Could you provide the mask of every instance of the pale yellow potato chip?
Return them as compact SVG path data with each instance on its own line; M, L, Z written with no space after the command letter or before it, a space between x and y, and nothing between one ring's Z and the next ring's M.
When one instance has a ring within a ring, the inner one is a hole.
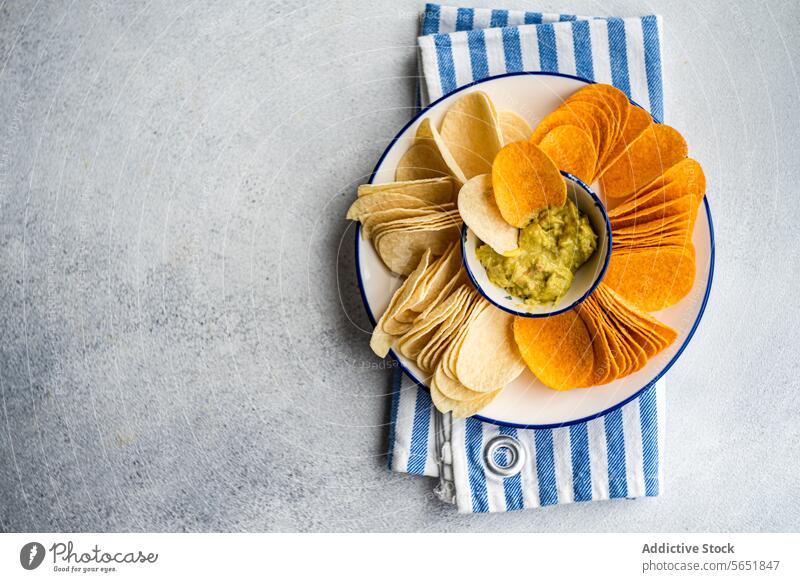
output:
M486 393L480 392L471 390L459 382L450 378L442 369L441 366L437 366L433 375L439 388L443 395L450 399L458 401L466 401L481 397Z
M444 372L454 380L459 380L456 371L456 367L460 350L466 334L472 321L481 315L491 305L483 297L479 297L473 304L457 336L453 339L445 352L442 356L443 368Z
M431 255L430 248L422 254L421 258L416 267L394 294L387 308L377 323L370 342L370 346L377 355L384 358L388 353L394 340L394 336L384 329L384 323L389 320L396 311L401 308L405 302L413 293L414 289L428 266Z
M492 187L492 176L488 173L471 178L461 189L458 195L458 209L462 219L477 237L496 251L501 254L512 251L518 248L519 229L510 225L504 220L496 203Z
M421 352L428 344L441 326L461 305L462 298L467 294L458 292L453 293L438 305L424 318L418 318L411 327L398 341L397 345L402 354L411 359L416 360Z
M467 180L477 175L491 173L492 163L496 155L503 146L503 139L499 124L488 96L481 91L474 91L458 99L446 112L439 132L445 143Z
M448 283L456 277L461 267L461 253L459 241L453 241L445 253L434 262L425 274L416 291L408 303L407 308L395 316L398 321L413 322L419 314L426 310L429 305L435 300Z
M448 211L428 211L424 214L419 216L406 218L397 219L374 225L372 229L372 237L376 244L383 234L393 231L402 230L414 231L419 230L428 230L448 226L455 226L460 227L462 222L459 214L457 210L453 209Z
M452 154L438 130L434 127L429 118L424 118L417 129L416 136L416 140L420 143L428 145L438 151L452 178L456 180L458 183L463 184L467 179L464 174L458 163Z
M472 390L480 392L490 392L504 387L520 375L525 368L525 364L520 355L514 339L512 315L490 305L471 322L458 352L455 370L457 378L463 385Z
M409 275L426 250L430 250L436 256L441 255L447 248L452 241L457 239L459 235L459 226L447 225L428 229L418 230L403 229L387 232L374 241L378 253L383 261L390 270L401 275Z
M443 204L449 202L453 202L460 184L457 185L451 176L431 178L418 180L398 181L379 184L363 184L358 187L357 194L359 198L386 192L393 192L415 197L426 201L430 204Z
M452 409L453 419L463 419L472 416L480 411L490 404L502 391L502 389L498 389L498 390L484 394L478 398L471 400L459 402Z
M416 360L421 369L428 371L432 371L440 361L442 355L463 325L477 296L477 292L469 285L464 284L459 289L459 297L455 309L442 323L419 353Z
M391 209L416 209L430 206L430 202L417 197L390 191L388 191L357 198L349 208L346 217L350 220L360 221L369 215L378 212Z
M460 404L458 401L448 398L442 393L433 377L431 377L429 381L429 388L432 402L434 405L440 412L445 413L449 412L455 408Z
M533 130L527 121L518 114L512 111L499 111L498 118L503 138L504 145L516 141L521 141L528 140L532 134Z
M450 170L437 149L425 143L416 143L407 150L398 163L395 175L395 180L400 181L416 180L446 176L450 175Z
M417 322L411 324L398 321L395 316L398 312L403 310L408 303L410 297L409 295L403 305L398 305L390 318L385 321L383 326L384 330L393 335L402 335L411 330ZM438 318L440 313L440 309L452 309L449 304L450 297L440 306L440 308L431 313L431 318L434 319ZM444 319L439 319L437 323L442 323Z
M372 230L376 225L406 218L420 217L425 216L440 209L446 211L454 207L453 203L449 203L441 206L430 206L412 209L406 208L395 208L378 211L370 213L362 218L362 236L367 239L371 238Z
M462 284L468 282L468 279L464 269L459 265L458 269L449 281L447 281L442 289L430 303L427 297L425 302L428 303L420 313L418 317L423 318L433 309L451 294L456 289ZM454 242L458 244L458 240ZM460 252L458 256L460 257Z

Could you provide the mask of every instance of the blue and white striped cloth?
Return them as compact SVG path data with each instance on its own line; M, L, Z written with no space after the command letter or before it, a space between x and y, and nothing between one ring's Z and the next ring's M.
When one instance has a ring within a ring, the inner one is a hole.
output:
M444 500L455 502L460 512L500 512L562 503L658 495L663 489L664 414L665 410L663 380L626 405L593 421L560 428L528 430L500 427L472 419L453 421L439 414L432 406L428 391L405 378L397 368L394 376L389 445L389 466L395 471L441 478L437 491ZM419 39L421 73L420 100L423 105L475 80L515 71L549 71L571 74L617 86L662 122L663 106L661 53L662 25L660 17L596 18L518 11L460 8L428 4L422 22L422 35ZM486 469L482 459L486 442L501 434L517 440L527 459L519 474L503 478Z

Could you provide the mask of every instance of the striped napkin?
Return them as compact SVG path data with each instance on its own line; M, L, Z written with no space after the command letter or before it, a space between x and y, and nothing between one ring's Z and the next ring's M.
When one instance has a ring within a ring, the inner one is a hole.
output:
M437 495L466 513L499 512L564 503L658 495L661 490L664 442L664 395L663 380L649 387L635 399L604 416L582 423L547 429L517 429L485 423L473 418L457 421L433 408L428 391L412 382L395 367L389 441L389 466L394 471L438 477ZM472 81L508 72L541 71L565 73L616 86L653 114L657 121L663 121L663 103L661 53L662 24L659 16L628 18L593 18L562 14L450 7L428 3L422 22L422 34L418 40L422 81L419 87L420 105L425 105Z

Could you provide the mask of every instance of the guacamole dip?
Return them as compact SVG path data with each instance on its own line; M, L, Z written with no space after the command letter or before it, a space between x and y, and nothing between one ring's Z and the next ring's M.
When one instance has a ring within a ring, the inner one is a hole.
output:
M483 244L477 250L477 256L484 267L491 282L530 305L554 304L569 290L575 272L590 258L597 246L597 236L587 218L570 199L562 206L550 206L540 211L520 232L518 254L509 257L498 254L489 245Z

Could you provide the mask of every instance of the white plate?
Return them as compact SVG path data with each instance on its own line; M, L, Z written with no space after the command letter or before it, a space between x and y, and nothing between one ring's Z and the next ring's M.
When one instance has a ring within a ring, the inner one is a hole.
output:
M714 262L713 229L709 204L705 198L704 211L699 213L693 235L696 252L696 278L691 292L676 305L652 315L677 330L678 338L671 346L649 361L645 367L636 373L606 385L563 392L558 392L545 387L527 370L476 416L482 420L496 424L526 428L541 428L573 424L607 413L631 400L663 375L674 363L688 344L702 316L711 286ZM580 78L548 73L515 73L491 78L466 86L434 103L407 124L383 154L372 175L371 183L393 182L396 165L413 140L417 126L426 117L438 126L447 108L465 92L480 90L488 94L498 110L510 109L525 117L533 127L568 96L589 82ZM356 260L361 293L368 313L373 322L386 308L401 279L385 267L369 241L362 240L359 227L356 234ZM427 387L427 376L411 361L397 353L391 352L411 379Z

